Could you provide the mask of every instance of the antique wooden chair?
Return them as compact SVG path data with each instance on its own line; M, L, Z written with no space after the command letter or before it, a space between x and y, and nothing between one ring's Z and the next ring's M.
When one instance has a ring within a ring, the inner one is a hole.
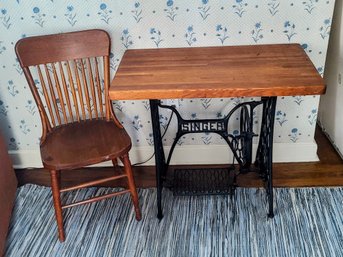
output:
M41 157L44 167L50 170L52 192L60 242L65 240L63 222L62 209L107 198L126 193L130 193L132 198L137 220L141 220L138 198L128 154L131 147L131 141L127 133L115 116L108 94L110 75L109 67L110 37L104 30L89 30L83 31L25 38L18 41L15 48L18 58L38 107L42 123L42 134L40 144ZM122 162L124 170L123 174L113 176L66 188L60 188L60 170L71 170L105 161L111 160L115 167L118 159ZM72 190L95 185L127 177L128 183L128 189L65 205L61 204L60 193Z

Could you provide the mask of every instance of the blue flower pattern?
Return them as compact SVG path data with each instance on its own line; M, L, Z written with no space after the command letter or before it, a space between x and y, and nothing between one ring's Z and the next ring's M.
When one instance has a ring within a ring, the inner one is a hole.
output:
M16 86L12 80L10 80L8 81L8 85L7 87L8 91L10 94L10 95L14 97L15 96L20 92L18 91Z
M294 128L290 131L292 132L288 135L289 137L291 142L296 143L301 135L301 134L298 129L299 128Z
M235 4L232 6L234 9L234 13L238 15L240 17L244 16L243 15L246 11L246 6L249 4L245 3L245 0L235 0Z
M120 59L119 61L119 58L115 58L113 53L110 53L110 68L112 71L116 71L118 67L119 63Z
M285 21L284 26L284 31L283 31L286 36L287 36L289 43L293 37L297 34L295 31L295 27L296 27L294 23L292 23L289 21Z
M159 117L160 125L163 129L164 131L167 127L168 121L169 121L169 117L165 115L161 114L160 115Z
M11 22L11 18L8 14L6 9L1 9L1 14L0 19L2 22L3 26L7 29L9 29L10 28L12 24Z
M305 0L307 1L303 1L303 4L305 8L304 9L310 14L312 14L312 12L315 8L317 2L318 3L319 0Z
M9 145L9 149L12 150L17 150L21 149L19 147L20 143L15 141L17 140L16 139L12 137L10 139Z
M33 115L36 113L36 107L35 103L31 100L28 100L26 105L25 106L25 107L30 114Z
M153 146L154 145L153 134L151 133L150 132L147 139L146 137L146 142L147 142L149 146Z
M276 15L279 11L280 2L277 0L271 0L268 4L268 9L269 11L272 16Z
M36 86L38 91L41 95L42 97L43 95L43 90L39 80L38 79L34 79L34 82Z
M113 10L108 9L107 4L103 3L101 3L99 7L98 15L100 16L101 21L106 22L104 23L109 24L110 19L112 19L111 15L112 11Z
M312 109L309 115L308 116L308 121L311 126L314 126L316 124L317 116L317 109Z
M293 97L294 101L297 105L302 105L300 104L304 101L304 97L302 96L293 96L292 99Z
M331 20L329 19L325 19L324 22L323 26L320 27L320 35L322 38L323 39L327 38L329 35L331 27Z
M167 7L163 10L166 12L167 16L170 20L175 21L175 18L177 14L177 10L179 9L178 7L174 6L174 1L172 0L168 0L166 3Z
M202 98L204 99L200 99L201 104L205 110L209 108L210 108L212 100L211 98Z
M124 51L130 48L173 47L262 43L300 43L313 62L319 73L323 75L326 51L332 21L333 1L305 0L299 1L281 0L234 0L230 2L202 0L190 1L164 0L160 5L157 0L155 6L140 0L123 3L119 9L116 1L99 1L85 5L79 0L72 1L68 3L50 0L43 4L36 1L24 5L30 7L14 17L14 11L23 7L25 1L15 1L3 1L0 11L0 33L7 36L0 39L0 55L3 60L0 67L1 81L0 119L5 135L10 135L7 140L10 150L38 148L39 131L35 128L40 126L38 111L34 101L27 98L31 95L25 81L23 72L13 52L13 46L18 39L29 36L46 34L97 27L107 30L111 35L113 52L110 57L110 64L112 75L116 71ZM275 142L304 142L314 139L308 136L313 134L318 113L317 98L310 96L294 96L279 100L276 115ZM137 101L134 106L131 101L117 101L112 104L120 120L130 133L134 145L152 145L153 141L151 131L149 101ZM236 98L220 100L204 98L180 101L184 109L189 109L192 113L191 118L196 119L209 111L216 117L221 118L226 114L228 109L246 100L242 98ZM223 144L222 140L216 138L209 134L200 134L195 136L181 138L177 144ZM14 127L20 132L12 135L12 128L6 128L7 120L16 120L12 117L19 117ZM162 113L161 125L166 126L171 113ZM39 80L34 80L38 87L39 94L43 94ZM254 113L254 124L260 120L259 114ZM164 144L170 144L172 138L168 135ZM174 117L169 128L173 131L175 124ZM285 106L292 104L292 111L286 111ZM103 80L100 88L103 90Z
M189 46L193 46L191 45L197 41L197 40L195 36L196 33L194 32L193 25L192 25L188 26L188 27L186 31L185 38L186 38L186 42L187 42Z
M224 27L220 24L219 23L216 27L216 35L220 41L222 45L224 44L225 40L229 38L228 31L227 27Z
M41 13L41 11L39 7L35 7L32 9L33 15L31 17L34 19L35 23L36 24L40 26L41 27L43 27L45 22L44 17L47 16L43 13Z
M286 113L279 110L276 113L275 119L277 123L281 126L286 122L287 122L286 115Z
M259 23L256 23L254 29L253 28L251 35L252 33L252 38L256 44L257 43L262 39L263 39L262 28L261 22L257 22Z
M204 133L204 136L201 137L204 145L208 145L211 144L212 140L212 137L210 133Z
M19 127L22 133L26 135L27 134L31 131L28 125L27 125L25 120L21 120L20 123Z
M321 66L317 68L318 73L323 76L324 74L324 68L325 67Z
M134 10L131 11L133 15L133 17L138 24L142 19L143 18L142 15L142 9L141 4L140 2L136 2L134 5Z
M259 124L259 119L258 115L256 111L253 111L253 124L255 124L255 125Z
M66 8L67 10L65 14L66 19L71 26L74 26L76 23L77 22L76 17L76 13L74 11L74 7L71 5L70 5Z
M141 129L142 127L143 129L143 125L141 120L137 114L136 116L135 114L134 119L132 122L133 128L137 130L137 131Z
M150 39L153 40L153 41L158 49L159 45L163 40L161 37L161 31L154 28L151 28L150 31L150 35L151 35Z
M15 64L14 62L13 66L19 75L22 75L23 73L23 71L19 63L19 61L16 57L15 60Z
M201 3L202 1L202 6L198 7L199 13L203 20L207 20L205 19L210 15L209 10L210 10L210 6L208 4L209 0L202 0Z
M113 101L113 103L114 109L120 112L123 112L124 107L121 101Z
M122 41L122 45L127 49L131 46L133 45L132 37L129 33L129 30L128 29L124 29L122 32L121 41Z
M150 105L148 99L147 101L143 101L142 103L146 111L150 111Z

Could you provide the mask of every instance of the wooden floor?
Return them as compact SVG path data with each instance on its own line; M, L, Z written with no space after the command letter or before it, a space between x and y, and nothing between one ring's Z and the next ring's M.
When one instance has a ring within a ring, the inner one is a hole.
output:
M317 127L315 137L318 147L319 162L293 163L278 163L273 165L274 176L273 181L275 187L297 187L320 186L343 186L343 161L333 148L329 141L319 127ZM77 182L85 182L91 179L104 177L113 174L113 168L88 168L80 170L62 172L62 186L69 186ZM49 171L42 169L25 169L23 170L16 170L17 177L20 185L28 183L50 186L50 180ZM155 173L153 166L138 166L133 168L137 186L141 188L151 187L155 187ZM242 187L256 187L263 186L256 173L250 173L238 176L238 185ZM120 186L126 184L111 183L104 184L104 186ZM170 172L175 168L186 167L184 166L171 166ZM222 165L217 167L224 167ZM216 167L212 165L211 167Z

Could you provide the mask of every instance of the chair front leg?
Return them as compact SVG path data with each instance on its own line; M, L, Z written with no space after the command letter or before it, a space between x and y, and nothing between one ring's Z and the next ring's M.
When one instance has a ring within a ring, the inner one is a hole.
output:
M61 242L65 241L65 236L64 232L63 223L62 206L60 196L60 171L52 170L50 170L51 178L51 184L53 199L54 206L55 210L55 214L58 228L58 235L59 239Z
M120 158L124 166L124 169L128 179L128 184L132 199L135 210L136 216L136 220L141 220L141 212L140 210L138 196L136 188L132 171L131 165L128 154L126 154Z

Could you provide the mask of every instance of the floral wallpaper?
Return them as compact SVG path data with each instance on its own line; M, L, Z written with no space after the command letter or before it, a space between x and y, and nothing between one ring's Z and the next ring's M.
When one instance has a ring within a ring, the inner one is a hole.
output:
M21 38L31 36L96 28L100 28L109 32L112 38L111 71L114 76L125 49L142 48L190 47L251 44L292 43L301 44L319 72L323 74L334 4L334 0L196 0L189 1L173 0L128 0L124 1L86 0L61 1L53 0L0 0L0 119L2 132L5 136L10 150L37 150L41 133L40 120L36 107L14 52L14 45ZM275 128L275 142L286 143L313 142L314 132L318 108L319 96L278 97ZM153 144L148 100L134 101L129 100L113 102L116 113L131 136L134 146L144 146ZM231 98L227 99L171 99L166 102L175 104L185 118L222 117L231 108L242 101L251 100L242 98ZM192 134L180 139L179 144L207 144L224 144L223 140L216 135L210 134ZM164 139L166 145L170 145L175 131L175 119L173 119L168 132ZM166 127L171 112L163 110L160 116L162 130ZM254 113L256 128L260 123L259 110ZM230 128L234 133L238 125L232 124Z

